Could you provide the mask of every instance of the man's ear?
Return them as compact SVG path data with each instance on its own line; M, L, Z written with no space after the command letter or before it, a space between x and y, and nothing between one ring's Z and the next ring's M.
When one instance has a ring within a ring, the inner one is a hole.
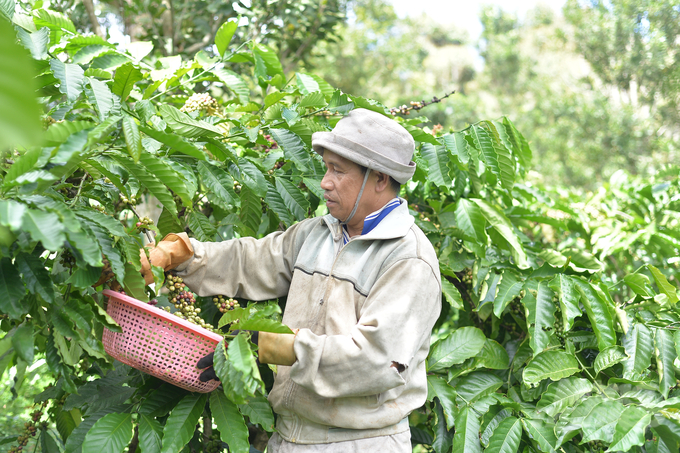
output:
M373 172L375 173L377 179L376 180L376 187L375 185L376 192L382 192L389 188L390 184L390 178L387 174L379 172L378 172L374 170Z

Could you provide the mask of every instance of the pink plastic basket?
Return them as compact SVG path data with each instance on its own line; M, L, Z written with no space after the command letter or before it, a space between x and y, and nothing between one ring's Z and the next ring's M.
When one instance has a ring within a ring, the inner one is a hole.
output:
M107 312L122 328L122 333L117 333L104 329L102 341L106 352L119 361L189 391L206 393L214 390L219 385L219 381L200 382L199 377L201 371L196 366L199 359L212 352L222 337L201 327L179 318L174 315L133 298L111 290L103 290L104 295L109 297Z

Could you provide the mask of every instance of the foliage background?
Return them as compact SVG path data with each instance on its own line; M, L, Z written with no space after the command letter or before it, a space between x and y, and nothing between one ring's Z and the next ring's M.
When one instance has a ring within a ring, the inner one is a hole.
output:
M207 398L182 392L110 361L99 342L104 326L116 328L104 313L96 282L106 257L117 280L136 298L165 297L140 282L137 250L149 237L137 224L145 214L154 218L151 236L184 229L203 241L262 235L325 210L317 187L324 168L308 147L312 131L330 129L343 113L358 106L388 113L388 108L456 89L455 97L399 118L418 142L418 173L402 194L440 255L446 305L435 329L428 365L430 393L426 405L410 417L415 451L677 451L680 438L677 395L679 204L677 149L677 5L671 2L566 3L563 19L539 8L524 22L493 7L483 9L484 34L478 48L485 60L483 72L475 72L464 33L399 19L385 2L277 2L277 9L258 2L222 5L197 1L17 3L1 0L2 26L0 141L4 156L0 209L1 375L4 382L2 449L14 444L26 429L34 401L46 411L28 445L49 452L106 451L218 451L228 443L235 452L260 447L274 420L264 398L272 372L255 364L247 336L233 338L228 356L220 346L217 370L224 388ZM280 329L278 303L241 301L243 307L221 319L209 300L201 300L203 319L232 328ZM125 49L104 39L120 23L133 42Z

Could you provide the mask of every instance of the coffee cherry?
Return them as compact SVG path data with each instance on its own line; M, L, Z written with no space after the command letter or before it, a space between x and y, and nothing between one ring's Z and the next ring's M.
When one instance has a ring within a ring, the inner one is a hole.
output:
M207 93L194 93L189 97L180 111L187 113L196 112L194 111L204 112L208 115L215 115L217 112L219 107L217 101Z

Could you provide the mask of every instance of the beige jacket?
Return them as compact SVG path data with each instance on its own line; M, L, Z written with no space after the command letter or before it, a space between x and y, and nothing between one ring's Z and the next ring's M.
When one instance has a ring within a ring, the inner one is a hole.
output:
M406 416L425 402L427 393L425 362L429 350L430 332L441 310L441 283L437 258L433 247L408 212L407 203L403 202L367 234L355 237L341 249L340 224L331 215L305 220L282 232L273 233L262 239L245 238L217 243L203 243L192 240L195 256L177 268L187 285L201 296L220 294L253 300L265 300L288 295L282 322L294 329L299 328L294 346L297 362L291 367L280 366L269 399L278 416L277 428L281 436L289 442L306 443L326 443L395 434L409 429Z

